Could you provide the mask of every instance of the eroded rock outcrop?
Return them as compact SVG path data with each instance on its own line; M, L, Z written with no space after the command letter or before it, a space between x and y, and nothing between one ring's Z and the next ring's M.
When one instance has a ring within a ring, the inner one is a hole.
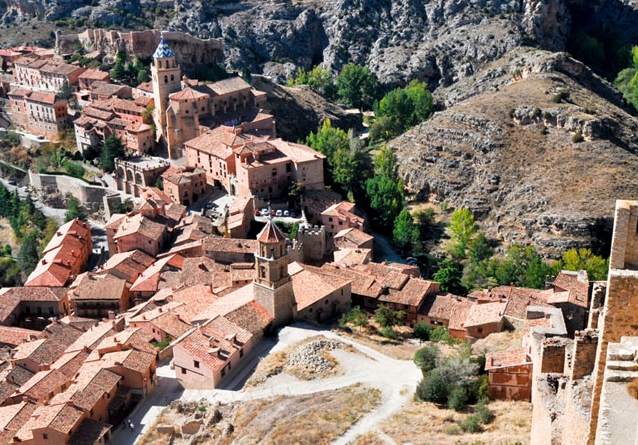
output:
M493 63L465 82L460 82L447 90L455 99L449 101L449 107L388 144L395 149L400 163L400 172L410 190L421 200L449 201L454 207L468 207L482 220L484 229L493 237L505 241L505 245L515 242L532 242L541 253L548 257L556 257L564 248L595 245L610 231L614 200L638 195L638 186L632 178L638 169L638 145L634 136L638 130L638 121L622 108L616 91L586 68L565 55L536 50L518 50ZM580 132L584 139L581 143L571 137ZM440 90L438 96L444 98L446 91ZM560 93L564 99L557 101L556 96Z

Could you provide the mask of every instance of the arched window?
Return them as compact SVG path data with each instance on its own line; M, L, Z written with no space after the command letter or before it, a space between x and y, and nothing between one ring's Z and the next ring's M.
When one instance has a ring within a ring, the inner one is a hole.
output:
M266 270L265 266L260 266L259 271L260 269L260 278L266 278Z
M175 81L174 80L174 76L175 75L171 74L171 82Z
M167 83L168 83L168 77L166 74L164 77L164 82Z

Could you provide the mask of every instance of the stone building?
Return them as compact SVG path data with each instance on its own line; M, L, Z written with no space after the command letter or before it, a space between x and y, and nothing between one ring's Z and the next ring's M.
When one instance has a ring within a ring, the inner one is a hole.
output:
M45 137L52 140L58 140L58 134L68 125L68 117L67 102L58 97L54 93L18 88L12 88L8 95L10 102L13 123L31 133Z
M18 85L29 88L35 88L52 92L59 92L65 83L71 86L77 87L79 76L86 70L80 66L67 64L62 61L25 56L15 61L14 66L14 82Z
M163 190L172 201L187 206L195 203L205 194L207 185L205 172L201 169L192 167L184 166L178 167L172 166L162 174L163 186Z
M164 159L156 157L146 156L135 156L137 157L119 158L115 160L115 174L117 189L135 197L140 196L143 190L148 187L154 187L163 172L169 168L170 163Z

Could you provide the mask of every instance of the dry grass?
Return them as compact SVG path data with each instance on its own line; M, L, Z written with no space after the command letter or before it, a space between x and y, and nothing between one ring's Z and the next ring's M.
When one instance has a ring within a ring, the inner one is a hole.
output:
M20 247L19 243L16 240L12 229L7 218L0 218L0 239L2 242L2 244L9 244L11 247L13 255L17 255Z
M237 404L233 421L234 430L233 434L222 439L219 445L224 445L232 443L271 445L317 445L328 444L345 433L348 429L362 417L379 405L381 397L379 390L358 384L338 390L326 391L308 395L289 397L281 397Z
M332 330L339 335L343 336L370 347L390 357L401 360L412 360L416 351L422 347L407 340L411 335L411 329L403 326L397 326L393 328L398 335L398 337L395 341L384 337L379 334L381 327L374 321L373 317L370 317L368 327L361 328L348 324L352 332L349 332L336 328Z
M496 352L521 348L522 342L522 338L524 333L523 329L518 329L514 331L505 331L498 333L493 333L482 339L477 340L473 345L473 350L479 352L485 350L489 352Z
M439 445L453 445L457 443L473 443L477 442L483 445L501 445L519 442L524 445L529 443L529 438L531 427L531 413L532 407L530 403L520 402L497 401L490 403L489 407L494 413L496 417L493 423L484 426L484 432L472 434L461 432L455 424L470 414L458 413L452 410L440 409L435 404L413 401L401 411L388 419L380 425L381 430L400 444L415 443L435 443Z
M349 443L348 445L384 445L387 443L379 437L377 433L371 432L363 435L358 436L354 441Z

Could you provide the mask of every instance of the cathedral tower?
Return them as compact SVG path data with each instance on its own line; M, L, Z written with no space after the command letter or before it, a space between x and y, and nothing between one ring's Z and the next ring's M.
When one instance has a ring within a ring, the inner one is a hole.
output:
M294 297L291 277L288 273L288 259L286 247L286 238L271 218L258 236L258 250L255 254L256 262L256 275L253 285L255 300L274 317L274 326L279 327L291 321L296 313L296 305Z
M162 37L160 42L153 55L153 61L151 69L152 75L152 83L154 95L155 113L154 118L157 130L162 136L166 137L166 111L168 107L168 99L170 94L181 90L181 71L176 61L175 55Z

